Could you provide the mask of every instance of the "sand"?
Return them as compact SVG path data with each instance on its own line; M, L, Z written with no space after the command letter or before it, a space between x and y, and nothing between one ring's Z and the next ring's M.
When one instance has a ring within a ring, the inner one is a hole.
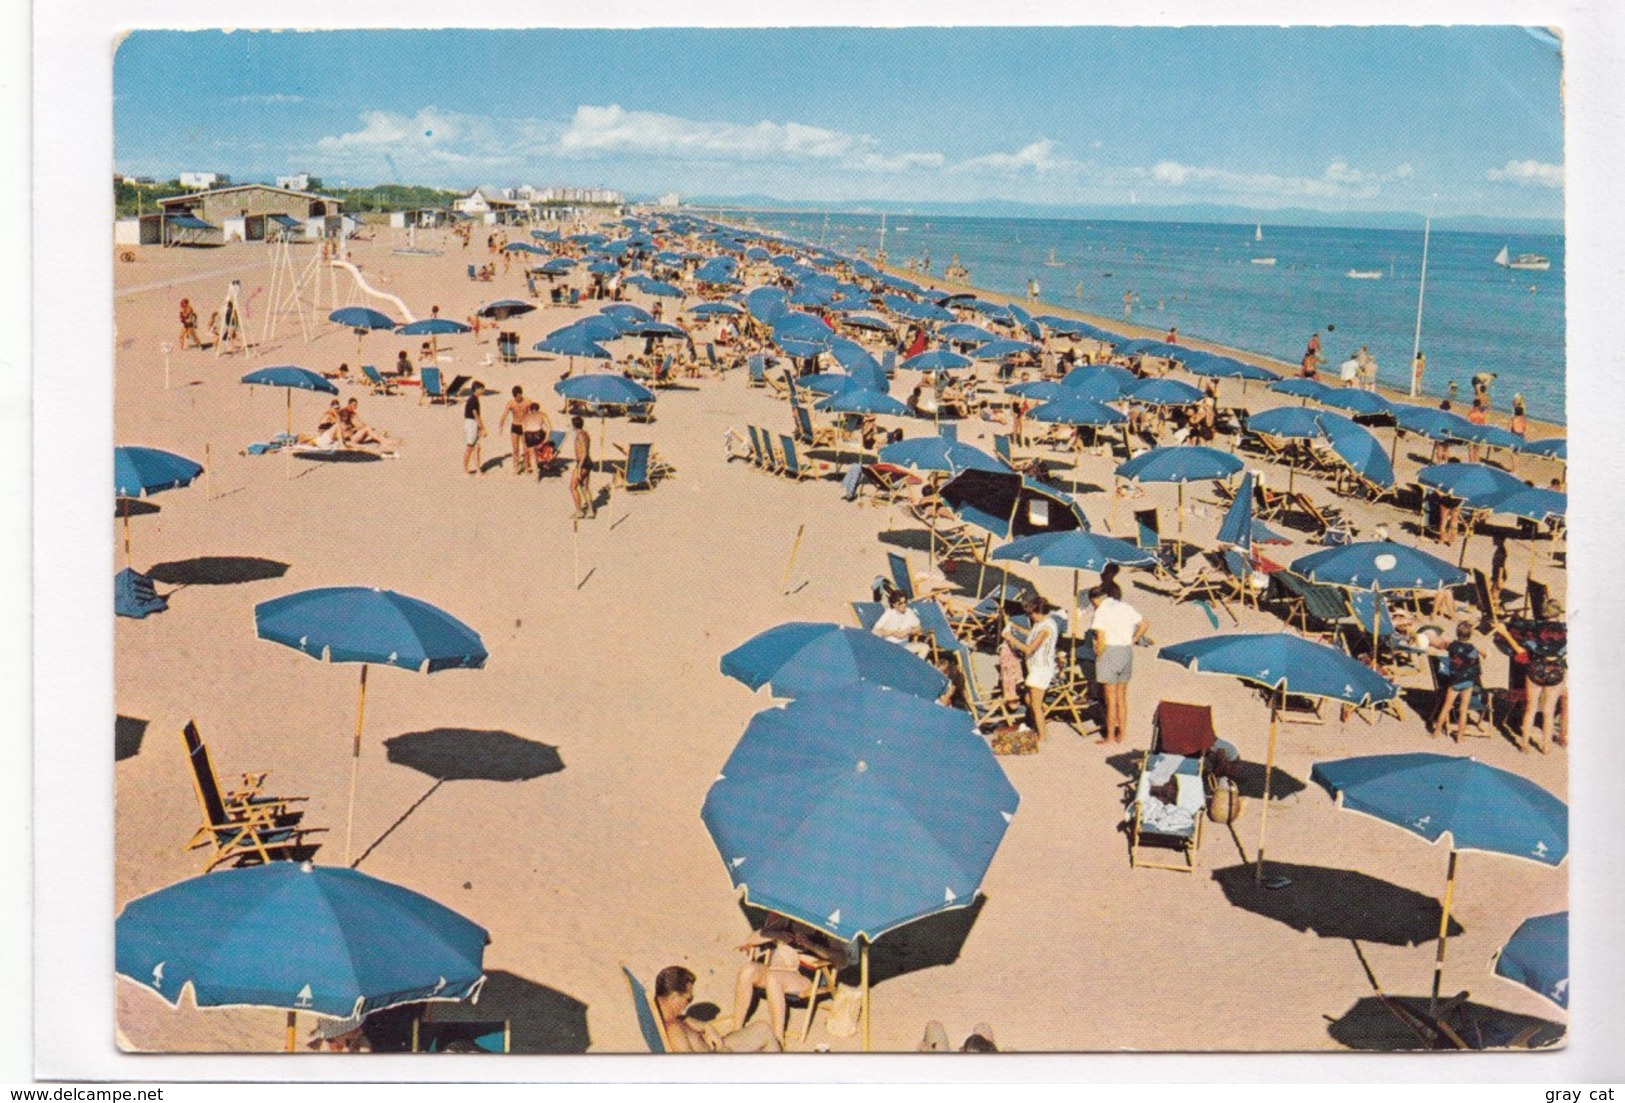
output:
M249 295L270 282L272 249L241 243L212 250L142 248L135 262L117 264L116 438L212 460L207 480L154 498L162 512L132 519L135 566L164 577L199 557L255 557L287 566L284 574L225 584L166 584L168 612L116 623L117 783L116 905L200 872L202 853L182 849L198 818L179 730L195 717L222 773L271 770L270 789L309 795L308 822L329 827L316 861L340 863L358 668L322 664L254 636L255 603L316 585L365 584L396 589L441 606L480 632L491 655L484 669L427 675L376 667L370 677L354 832L360 869L432 896L490 929L481 1017L512 1018L516 1051L642 1052L620 963L649 980L661 966L682 962L699 974L698 998L727 1010L747 922L698 813L707 788L752 715L771 702L718 673L718 655L760 630L791 619L843 622L898 545L923 568L922 530L895 510L842 503L836 482L788 483L724 458L724 431L753 424L789 431L789 407L735 373L662 391L653 424L607 423L609 444L650 440L679 473L649 493L617 493L575 531L564 478L518 479L501 463L479 478L463 474L460 411L359 390L363 417L403 439L396 459L342 465L239 453L283 428L284 393L239 385L243 372L271 364L387 364L416 340L353 333L320 321L309 344L290 318L251 356L171 351L178 298L190 295L205 320L234 277ZM1212 702L1222 736L1262 762L1268 713L1260 698L1229 679L1200 675L1138 652L1127 745L1105 749L1059 724L1037 756L1000 759L1023 800L971 913L882 939L874 953L893 965L872 993L875 1049L912 1050L928 1018L942 1020L955 1044L983 1019L1011 1050L1323 1050L1339 1048L1327 1026L1373 992L1365 965L1389 994L1426 994L1435 956L1427 922L1416 921L1412 947L1324 937L1231 905L1211 874L1252 857L1259 821L1254 801L1231 833L1209 822L1196 874L1130 868L1120 824L1128 754L1146 745L1157 699ZM1273 861L1365 874L1430 899L1443 891L1447 850L1335 806L1308 778L1312 762L1351 755L1422 750L1469 753L1567 797L1566 753L1523 754L1505 737L1434 741L1410 709L1406 719L1285 726L1267 848ZM1518 1014L1562 1018L1534 993L1490 977L1488 959L1524 918L1566 907L1567 871L1476 852L1462 856L1445 987ZM462 318L483 300L524 293L519 269L489 285L466 280L465 264L487 262L481 230L472 248L420 233L443 257L393 255L403 236L380 227L352 253L371 281L426 313ZM135 1049L268 1052L282 1045L281 1012L171 1008L119 981L118 1028ZM439 729L494 733L555 749L562 768L527 780L442 782L388 758L387 739ZM442 342L446 374L472 373L496 392L485 400L487 462L507 450L495 424L508 388L518 382L552 409L564 360L527 352L519 365L492 364L494 331ZM1129 588L1161 644L1211 632L1199 608ZM1113 512L1103 492L1079 497L1095 526L1128 536L1131 508L1157 505L1172 532L1174 488L1153 486ZM525 348L593 305L546 307L509 322ZM1328 891L1314 906L1360 915L1395 909L1358 893ZM1024 572L1056 603L1069 606L1071 572L1030 567ZM1221 510L1195 500L1185 521L1188 539L1211 542ZM859 1038L830 1038L821 1011L804 1048L857 1049ZM1083 481L1109 487L1116 458L1084 456ZM326 399L296 392L294 422L308 431ZM1278 631L1279 617L1237 607L1242 631ZM1393 510L1339 500L1363 530ZM1401 481L1426 460L1413 436L1400 451ZM270 292L251 300L249 332L260 336ZM988 447L993 425L969 420L961 436ZM1544 559L1536 574L1563 593L1566 572ZM1467 564L1486 566L1490 541L1474 538ZM1284 563L1315 548L1304 541L1268 554ZM1489 684L1504 684L1505 662L1495 654L1485 666ZM807 527L784 593L785 564L800 525ZM1255 410L1278 399L1254 384L1244 398ZM1526 547L1513 546L1513 588L1521 588ZM963 941L951 963L935 941ZM1284 486L1285 469L1250 459ZM1548 478L1543 460L1520 473ZM1300 477L1324 501L1330 489Z

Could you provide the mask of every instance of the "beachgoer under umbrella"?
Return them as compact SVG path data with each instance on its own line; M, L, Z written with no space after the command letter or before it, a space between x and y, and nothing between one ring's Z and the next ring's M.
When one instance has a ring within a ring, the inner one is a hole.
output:
M770 1013L769 1023L773 1037L782 1049L784 1042L789 996L807 996L812 992L813 980L802 971L832 966L837 973L846 967L852 955L845 944L828 935L771 911L761 927L737 949L765 959L745 962L736 976L734 1023L741 1028L748 1022L757 989L762 990Z
M918 614L910 607L906 595L899 591L894 591L889 595L888 608L876 622L871 630L875 635L900 645L921 658L926 658L929 649L923 638L924 633Z
M655 1010L662 1022L667 1040L673 1052L701 1053L722 1051L735 1053L777 1051L782 1049L767 1024L758 1022L723 1035L706 1025L697 1026L687 1018L687 1011L693 1001L695 974L684 966L674 965L663 969L656 976L654 998Z

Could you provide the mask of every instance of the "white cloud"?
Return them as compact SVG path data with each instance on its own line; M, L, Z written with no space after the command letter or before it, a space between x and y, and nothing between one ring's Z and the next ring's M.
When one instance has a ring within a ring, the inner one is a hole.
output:
M1563 165L1539 162L1532 160L1508 161L1504 167L1488 169L1485 177L1491 181L1515 183L1519 185L1561 188L1564 183L1564 170Z
M1341 160L1333 162L1317 177L1248 172L1188 165L1171 160L1159 162L1143 173L1154 184L1177 188L1199 185L1209 192L1221 192L1226 196L1258 198L1344 200L1374 198L1388 184L1409 178L1414 170L1407 162L1385 172L1375 172L1358 169Z
M994 152L968 159L955 166L957 171L971 171L990 170L1004 173L1030 171L1040 173L1078 168L1080 163L1055 156L1056 142L1046 138L1033 142L1013 153Z
M796 121L743 123L697 120L651 112L634 111L615 105L579 105L557 142L556 153L570 157L629 154L687 160L824 162L855 170L892 173L941 166L942 154L931 152L886 153L872 137L803 124Z
M381 111L363 112L360 130L323 137L315 143L315 151L330 161L332 171L356 165L370 165L386 155L396 163L403 174L447 168L494 168L517 165L555 140L559 127L530 119L506 119L449 112L430 106L412 115Z

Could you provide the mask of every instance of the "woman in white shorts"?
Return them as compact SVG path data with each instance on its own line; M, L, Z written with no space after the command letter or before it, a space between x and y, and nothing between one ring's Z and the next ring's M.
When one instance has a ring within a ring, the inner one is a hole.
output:
M1054 619L1047 614L1049 607L1043 598L1035 593L1028 595L1023 604L1026 612L1034 623L1025 640L1021 640L1007 627L1003 639L1025 657L1029 709L1033 719L1034 729L1041 741L1046 736L1046 721L1044 709L1044 697L1057 673L1056 651L1058 638L1058 627Z

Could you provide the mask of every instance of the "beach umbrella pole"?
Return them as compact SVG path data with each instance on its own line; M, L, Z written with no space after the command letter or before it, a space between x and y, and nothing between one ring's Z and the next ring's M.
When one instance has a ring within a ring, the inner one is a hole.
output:
M869 973L869 943L865 940L861 945L861 963L860 967L862 998L861 1016L863 1021L863 1035L864 1051L869 1052L871 1048L870 980Z
M1176 530L1177 534L1177 541L1176 560L1178 569L1183 570L1183 550L1184 546L1183 533L1183 520L1184 516L1183 497L1183 490L1184 482L1177 484Z
M129 522L129 499L126 497L121 500L123 519L124 541L124 548L127 568L132 568L131 544Z
M781 582L781 594L789 594L789 582L794 563L805 532L805 523L802 523L798 528Z
M345 866L349 867L353 830L353 821L357 787L360 751L364 717L368 664L364 662L361 667L359 687L358 708L353 743L352 764L347 815L344 860Z
M292 432L291 407L291 392L292 388L285 388L286 398L286 431L290 436Z
M1276 751L1279 709L1284 706L1287 683L1283 680L1276 694L1272 695L1266 767L1260 813L1260 825L1255 872L1255 885L1261 885L1263 880L1267 818L1270 796L1270 788Z
M1450 920L1457 865L1458 852L1453 848L1450 853L1448 865L1447 880L1443 901L1435 965L1430 1002L1430 1014L1436 1010L1440 992L1448 938L1448 928Z

